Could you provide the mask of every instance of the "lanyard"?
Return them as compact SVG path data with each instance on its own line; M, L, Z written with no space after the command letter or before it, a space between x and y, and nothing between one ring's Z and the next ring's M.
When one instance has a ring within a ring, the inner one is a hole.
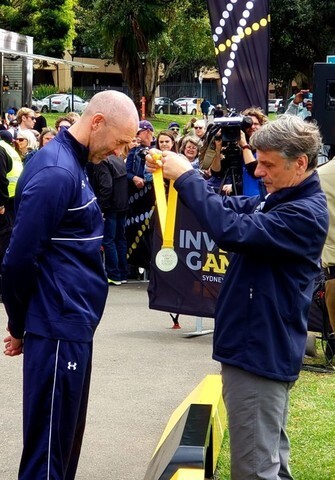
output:
M162 168L159 168L153 172L153 181L156 199L156 205L163 241L162 246L156 257L156 264L161 271L169 271L174 269L178 262L178 258L174 250L174 236L178 195L178 194L174 186L174 181L170 179L169 186L168 199L166 200L165 188Z

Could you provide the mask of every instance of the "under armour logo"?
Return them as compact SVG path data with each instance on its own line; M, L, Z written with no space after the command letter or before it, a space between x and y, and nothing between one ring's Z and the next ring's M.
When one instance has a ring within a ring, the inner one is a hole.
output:
M82 189L84 189L86 185L84 180L82 180L81 185Z
M259 203L253 213L257 213L261 212L264 207L265 203L265 201L263 201Z
M68 366L67 369L72 370L70 369L76 370L77 367L77 363L74 363L68 362Z

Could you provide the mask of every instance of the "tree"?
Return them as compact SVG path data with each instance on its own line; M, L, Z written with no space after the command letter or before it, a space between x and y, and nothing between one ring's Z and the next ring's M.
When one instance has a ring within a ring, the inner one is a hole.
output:
M153 101L157 85L168 78L171 74L186 69L193 72L203 66L206 60L213 65L215 61L207 10L204 6L193 0L153 0L142 2L135 0L97 0L94 5L94 11L99 17L99 29L105 42L104 51L112 51L112 58L118 63L125 81L131 90L135 102L138 106L141 95L141 63L137 53L143 51L148 53L145 65L145 95L149 112L153 113Z
M301 87L312 87L313 67L314 62L325 62L327 54L332 52L335 46L335 0L301 0L294 2L290 0L271 0L271 28L270 51L270 79L286 97L286 93L290 94L290 87L293 79L298 79Z
M7 0L0 7L0 19L2 28L22 34L34 37L34 53L45 55L54 56L62 58L65 50L71 46L75 33L74 24L75 20L74 13L74 7L76 0Z

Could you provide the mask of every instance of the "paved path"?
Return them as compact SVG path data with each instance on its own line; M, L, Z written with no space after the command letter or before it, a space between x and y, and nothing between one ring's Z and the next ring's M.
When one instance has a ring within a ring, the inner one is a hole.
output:
M95 336L94 358L91 391L86 432L76 480L142 480L153 452L172 412L207 374L219 373L219 364L211 359L212 335L184 338L183 333L195 331L195 318L180 316L181 330L171 330L172 322L168 313L148 309L147 284L143 282L135 282L119 287L111 287L104 316ZM0 391L0 480L16 480L21 448L21 425L22 357L10 358L0 355L1 386ZM3 306L0 305L1 332L5 333L6 317ZM203 329L212 329L213 320L204 318Z

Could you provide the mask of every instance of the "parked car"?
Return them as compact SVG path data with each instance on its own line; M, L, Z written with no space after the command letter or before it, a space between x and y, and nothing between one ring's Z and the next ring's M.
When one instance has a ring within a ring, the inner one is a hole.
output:
M278 109L283 106L283 99L281 98L279 99L269 99L268 102L268 113L281 113L283 112L278 112Z
M41 109L42 113L48 113L50 110L50 99L60 94L52 94L47 96L41 100L40 101L42 105Z
M62 113L67 113L72 111L72 94L53 94L48 96L41 100L42 104L41 110L45 113L50 111ZM74 107L73 109L75 112L82 113L88 104L88 102L76 95L74 95Z
M36 106L39 110L41 110L43 106L42 101L33 96L32 95L32 100L31 104L32 106Z
M177 103L167 97L158 97L156 98L155 99L155 113L158 114L179 114L179 115L183 114L183 110L181 106Z
M195 97L182 97L175 100L175 103L179 104L182 108L184 114L195 115L196 115L198 110L197 107L197 103L199 99ZM209 109L209 115L213 114L215 108L212 104Z

